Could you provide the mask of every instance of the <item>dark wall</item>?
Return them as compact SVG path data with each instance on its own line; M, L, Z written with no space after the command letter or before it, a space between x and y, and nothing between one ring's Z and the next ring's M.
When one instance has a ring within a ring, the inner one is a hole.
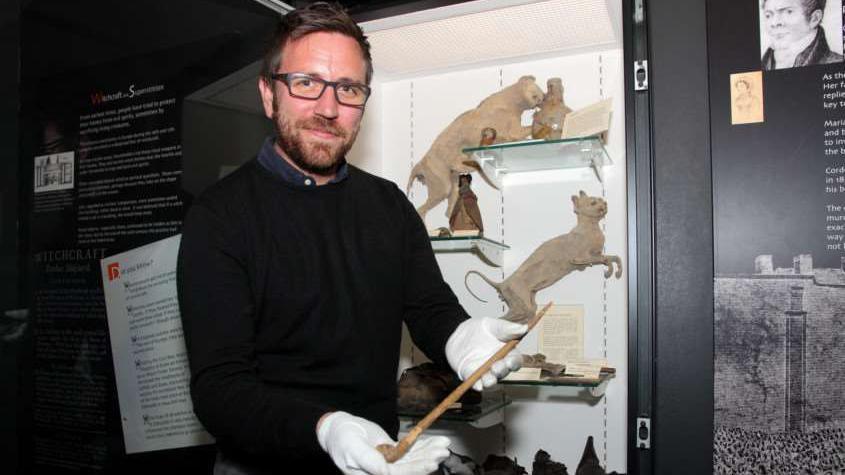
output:
M654 473L712 474L713 432L713 241L712 194L706 17L705 2L698 0L651 0L647 3L650 50L650 92L652 96L654 211L655 286L654 409L653 425Z
M258 59L276 20L276 13L250 0L141 0L132 3L101 0L82 0L71 2L60 0L17 0L13 2L1 2L0 19L0 135L0 221L3 225L0 237L0 310L27 305L31 277L24 268L10 278L6 272L17 272L19 262L25 262L32 173L32 154L18 154L20 136L24 144L37 128L23 125L32 123L40 107L73 113L73 105L49 98L62 97L61 90L73 91L80 82L91 88L105 87L116 76L138 72L139 77L159 76L161 82L182 87L178 94L186 94L235 71ZM53 466L47 467L34 462L35 443L32 405L37 364L35 338L27 338L18 343L19 351L11 359L8 345L0 340L0 373L4 379L0 386L0 453L3 457L2 473L67 473ZM112 417L105 442L96 441L109 452L105 473L148 473L166 468L183 473L205 473L214 455L214 447L160 451L124 456L118 418ZM8 202L7 197L17 198L17 189L26 189L19 202ZM109 417L116 415L116 402L108 408ZM6 18L14 18L14 28L7 27ZM15 381L14 372L20 373L18 385L6 383ZM10 4L14 4L14 15L7 14ZM23 108L18 117L18 102ZM227 118L217 114L218 121Z
M6 310L17 307L17 266L16 262L17 248L16 222L17 216L18 115L19 95L18 89L20 28L19 13L20 1L9 1L0 3L0 81L0 282L4 283L0 288L0 309Z
M19 323L4 316L5 311L20 307L17 264L18 174L18 112L19 94L18 90L20 27L20 1L0 1L0 373L4 381L0 385L0 458L7 473L18 473L17 405L19 340L15 337L21 329Z
M227 35L247 35L264 26L275 13L253 1L233 0L183 0L179 1L141 0L134 2L113 2L105 0L80 0L71 2L60 0L26 0L22 15L24 27L22 34L22 74L26 80L50 76L114 61L119 59L135 57Z

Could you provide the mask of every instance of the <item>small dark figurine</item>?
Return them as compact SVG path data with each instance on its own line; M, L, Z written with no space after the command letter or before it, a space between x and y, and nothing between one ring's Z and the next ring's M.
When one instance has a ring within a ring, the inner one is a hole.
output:
M459 197L454 208L449 221L450 228L452 232L459 231L477 231L480 236L483 232L483 224L479 207L477 197L470 187L472 180L472 175L468 174L461 174L459 180Z
M481 139L479 145L484 146L492 145L496 138L497 134L496 130L490 127L487 127L482 130L481 135Z
M484 471L484 475L528 475L528 473L523 466L518 465L517 460L512 460L507 457L490 454L482 465Z
M483 469L472 458L450 451L449 457L440 464L438 474L443 475L484 475Z
M563 88L561 78L550 78L547 82L547 90L542 101L539 106L539 110L534 113L532 127L532 138L537 139L555 140L561 138L563 122L566 115L573 111L563 103Z
M434 408L454 390L460 383L458 377L452 372L432 363L424 363L424 364L406 369L400 378L398 385L398 407L400 411L411 412L426 412ZM470 390L459 400L463 405L476 405L481 403L481 393Z
M532 475L569 475L565 464L553 461L548 453L541 449L535 454L532 470Z

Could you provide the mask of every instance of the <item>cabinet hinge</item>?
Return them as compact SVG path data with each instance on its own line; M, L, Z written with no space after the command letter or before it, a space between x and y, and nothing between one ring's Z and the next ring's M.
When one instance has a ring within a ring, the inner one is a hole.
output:
M634 83L635 91L641 91L648 90L648 60L643 60L641 61L635 61L633 70L634 72Z
M646 417L637 417L636 442L636 447L640 449L651 449L651 437L650 418Z

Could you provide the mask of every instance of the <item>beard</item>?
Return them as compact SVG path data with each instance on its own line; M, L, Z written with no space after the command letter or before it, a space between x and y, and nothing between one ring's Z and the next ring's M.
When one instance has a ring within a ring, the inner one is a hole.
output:
M334 174L357 137L358 127L349 131L339 127L330 120L317 116L292 122L286 117L279 113L278 104L274 96L273 105L273 120L276 131L276 139L277 143L291 161L304 171L319 176L328 176ZM332 143L315 140L308 141L301 133L305 130L314 130L331 133L342 140L338 143Z

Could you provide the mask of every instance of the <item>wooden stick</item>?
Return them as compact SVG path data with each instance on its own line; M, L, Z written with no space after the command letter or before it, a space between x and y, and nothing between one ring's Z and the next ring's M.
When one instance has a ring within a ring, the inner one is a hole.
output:
M528 329L523 335L516 339L507 342L479 368L456 388L436 407L432 411L416 424L406 436L394 446L390 444L382 444L376 447L383 455L388 463L392 463L404 456L419 436L439 418L446 410L469 390L484 374L488 372L494 363L504 358L539 321L551 306L553 302L548 302L528 323Z

